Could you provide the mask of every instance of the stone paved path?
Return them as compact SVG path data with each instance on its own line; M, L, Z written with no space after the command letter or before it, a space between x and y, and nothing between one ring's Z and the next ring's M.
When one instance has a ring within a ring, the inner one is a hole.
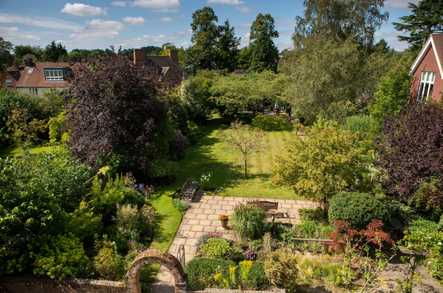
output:
M255 200L262 200L278 202L278 212L288 213L289 218L285 219L279 219L280 222L285 222L294 224L299 222L299 209L304 208L314 208L318 205L314 202L299 200L283 200L256 198L225 197L219 196L208 196L204 195L198 203L191 203L191 207L189 208L184 216L176 236L169 250L172 255L177 256L179 246L184 244L185 250L185 261L188 262L193 258L196 252L196 245L200 237L205 234L212 232L218 232L222 234L224 238L233 240L235 236L232 230L224 230L219 220L219 214L231 215L236 206L242 203Z

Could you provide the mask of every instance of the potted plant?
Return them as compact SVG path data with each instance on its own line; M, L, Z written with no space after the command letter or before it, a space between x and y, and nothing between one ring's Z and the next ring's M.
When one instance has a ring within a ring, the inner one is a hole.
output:
M221 224L224 229L228 229L228 225L229 217L227 215L223 214L221 214L220 216L219 214L219 219L221 222Z

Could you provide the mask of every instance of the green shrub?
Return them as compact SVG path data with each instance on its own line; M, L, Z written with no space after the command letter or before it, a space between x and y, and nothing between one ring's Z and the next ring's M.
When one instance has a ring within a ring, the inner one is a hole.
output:
M299 225L294 225L293 232L294 230L295 237L302 238L329 238L330 234L332 233L334 229L332 226L319 224L318 222L312 221L302 221Z
M353 115L355 116L350 116L346 118L345 123L345 129L349 130L355 133L358 133L364 136L371 138L378 132L378 125L376 121L371 116L367 115Z
M290 250L286 249L279 249L268 254L264 261L264 270L267 278L273 286L286 289L293 293L297 285L297 274L298 276L297 260L296 256Z
M327 215L324 210L319 207L317 208L305 208L299 209L299 214L302 221L310 221L323 222L327 222Z
M202 256L202 257L213 258L223 258L229 256L232 250L231 248L231 244L226 239L220 238L209 238L200 248L200 252Z
M175 208L176 208L183 214L189 209L190 205L188 202L177 198L174 198L173 200L173 204Z
M94 266L96 270L102 278L109 280L121 280L125 273L125 262L123 257L118 254L116 244L108 240L104 240L102 245L99 249L97 254L94 258Z
M90 271L90 261L86 255L82 243L78 238L71 236L58 235L42 247L41 251L35 257L34 268L33 272L37 275L44 275L54 279L54 278L61 279L68 277L86 277Z
M153 234L155 217L155 213L153 208L146 204L141 207L138 207L134 205L121 205L117 210L117 229L121 236L125 241L125 243L132 242L138 243L139 242L147 242L152 239Z
M431 274L436 278L443 280L443 231L439 229L439 224L428 220L419 219L412 222L410 226L405 233L402 243L404 245L408 248L416 252L422 253L426 253L425 263Z
M214 277L217 272L227 273L230 267L234 266L235 268L235 263L231 261L220 259L211 259L194 257L187 265L185 270L187 275L187 285L189 290L201 290L205 288L213 287L216 283Z
M283 115L270 115L260 114L253 118L252 122L252 126L259 128L266 131L277 131L290 130L292 129L292 125L289 121L287 116Z
M269 282L267 278L263 267L263 263L256 261L255 262L250 260L244 260L239 263L239 271L241 287L244 289L249 289L260 290L265 289L269 287Z
M262 237L265 231L265 213L263 209L250 205L243 205L243 204L236 207L232 216L231 223L233 228L242 238L257 239Z
M370 223L372 219L379 219L386 223L390 223L390 217L389 210L384 202L376 198L372 195L364 193L339 193L331 199L329 209L329 221L332 223L337 220L342 220L350 224L352 228L363 229Z
M49 140L51 144L54 144L62 141L62 137L65 131L66 131L65 120L65 112L61 112L55 117L50 118L48 122L49 134Z

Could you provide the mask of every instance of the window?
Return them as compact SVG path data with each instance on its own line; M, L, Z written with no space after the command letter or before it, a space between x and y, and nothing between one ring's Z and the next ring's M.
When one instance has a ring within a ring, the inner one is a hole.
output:
M60 81L64 80L64 70L61 68L45 68L44 71L44 75L46 80L53 81Z
M432 96L432 93L434 85L435 77L435 73L433 72L422 72L421 76L420 85L417 97L417 101L421 102L426 101L428 97Z
M38 95L38 89L36 88L30 88L28 89L30 94L34 95Z

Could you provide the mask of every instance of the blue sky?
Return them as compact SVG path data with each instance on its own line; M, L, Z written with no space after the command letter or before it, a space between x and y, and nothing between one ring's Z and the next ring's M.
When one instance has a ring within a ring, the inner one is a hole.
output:
M303 0L70 0L0 0L0 36L16 44L26 44L44 46L53 40L61 42L69 49L78 48L107 48L111 45L125 47L138 47L150 45L160 45L167 42L186 47L190 45L190 24L193 11L207 5L213 7L221 23L227 18L235 28L238 36L242 38L242 46L247 44L250 25L258 13L269 13L276 19L276 27L280 34L279 38L275 40L279 48L283 49L291 47L291 35L293 31L295 17L303 14ZM390 18L377 34L377 38L385 38L391 46L399 51L408 46L397 40L397 33L391 24L401 16L409 14L407 3L415 0L385 0L385 8L390 14Z

